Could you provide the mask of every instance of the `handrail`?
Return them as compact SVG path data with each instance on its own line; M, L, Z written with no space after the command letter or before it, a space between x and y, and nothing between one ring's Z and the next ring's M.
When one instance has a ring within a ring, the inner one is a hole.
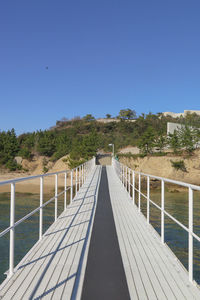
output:
M8 184L20 182L34 179L38 178L51 176L54 175L63 174L67 172L68 173L72 172L70 171L72 170L76 170L78 168L83 166L84 164L84 163L80 165L76 168L70 170L66 170L65 172L65 170L51 173L42 174L31 176L18 178L5 181L0 181L0 186L2 186Z
M147 223L150 224L150 203L160 210L161 214L161 241L164 245L165 241L165 215L171 219L188 233L188 269L189 281L193 283L193 248L194 238L200 242L200 236L193 232L193 191L200 191L200 186L195 185L183 182L170 179L147 174L133 170L113 158L112 161L112 165L115 169L116 173L130 197L132 197L133 204L135 204L135 191L139 192L138 193L138 211L141 212L141 194L147 201ZM189 220L188 227L183 224L165 210L165 183L172 183L178 185L183 186L188 188L188 192L189 210L188 214ZM158 179L161 183L161 204L160 206L156 203L150 199L150 178ZM147 177L147 195L141 192L141 176ZM138 188L135 187L135 178L137 173L138 177ZM131 193L131 188L132 186L132 196Z
M9 232L10 232L10 243L9 264L9 268L8 277L12 276L14 272L14 253L15 231L15 227L39 211L39 240L41 240L43 236L43 208L53 201L55 200L55 221L57 220L58 208L58 198L64 194L64 211L67 207L67 191L70 190L70 203L72 203L74 197L84 183L88 175L95 165L95 156L92 159L84 163L73 169L69 170L65 170L52 173L43 174L21 178L18 178L0 182L0 186L7 185L11 185L10 210L10 226L1 232L0 233L0 238ZM40 205L35 209L30 212L20 219L15 222L15 187L17 183L35 179L40 177ZM44 178L49 176L55 176L55 196L51 198L43 204L43 192ZM58 194L58 177L61 173L65 175L64 182L64 189ZM75 175L75 195L73 195L73 191L74 173ZM70 181L70 185L67 186L67 177Z

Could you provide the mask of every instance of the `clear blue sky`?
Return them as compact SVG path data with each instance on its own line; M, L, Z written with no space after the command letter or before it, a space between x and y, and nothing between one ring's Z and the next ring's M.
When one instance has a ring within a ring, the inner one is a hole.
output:
M135 109L138 114L142 113L168 111L180 112L186 109L200 109L200 0L111 0L87 0L81 1L53 0L7 0L0 3L0 130L7 130L14 127L18 134L25 132L47 128L53 125L63 117L71 118L75 116L83 116L89 112L96 117L103 117L107 113L116 116L120 109L128 108Z

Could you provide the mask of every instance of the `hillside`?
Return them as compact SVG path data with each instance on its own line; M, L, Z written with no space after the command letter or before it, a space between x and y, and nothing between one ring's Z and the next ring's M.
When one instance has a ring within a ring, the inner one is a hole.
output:
M113 151L109 145L111 143L115 145L115 153L128 146L133 147L138 146L141 154L145 156L151 155L156 149L162 153L164 148L172 148L174 152L179 152L184 147L190 156L195 149L195 145L200 141L200 131L191 132L188 126L200 127L200 116L194 114L188 114L184 117L176 118L169 116L165 116L159 113L136 116L134 111L128 109L126 110L121 110L118 117L111 119L109 114L107 114L108 118L96 120L92 115L87 115L83 118L77 117L71 120L63 119L56 122L56 126L54 126L48 130L29 133L25 133L19 136L16 136L15 130L7 131L0 131L0 164L1 172L8 170L12 172L21 170L25 172L34 173L48 172L58 163L63 163L62 158L67 155L68 161L68 166L72 168L87 160L96 154L99 148L107 153ZM167 122L181 123L186 125L185 132L178 134L174 133L170 138L166 136L167 126ZM23 160L22 165L14 158L20 156Z
M170 153L166 156L151 156L141 157L121 156L119 159L122 163L137 171L144 173L176 180L178 181L182 181L196 185L200 185L200 148L194 151L192 156L175 155ZM177 168L173 167L173 162L179 162L183 161L185 168ZM176 185L175 189L179 188Z

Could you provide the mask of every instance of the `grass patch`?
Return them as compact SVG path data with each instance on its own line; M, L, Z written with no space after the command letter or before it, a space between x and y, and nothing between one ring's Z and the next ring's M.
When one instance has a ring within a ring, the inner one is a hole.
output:
M172 167L176 169L176 170L180 170L184 172L187 172L185 164L183 160L177 161L173 161L171 160Z

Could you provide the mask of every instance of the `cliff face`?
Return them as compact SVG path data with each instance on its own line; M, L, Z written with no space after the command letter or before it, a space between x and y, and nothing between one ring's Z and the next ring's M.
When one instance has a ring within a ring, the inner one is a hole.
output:
M120 161L134 170L149 174L167 178L194 184L196 185L200 185L200 149L195 151L193 156L185 158L178 156L169 157L165 156L161 157L153 157L135 158L137 159L121 157ZM172 165L171 161L179 161L183 160L187 171L176 170Z

